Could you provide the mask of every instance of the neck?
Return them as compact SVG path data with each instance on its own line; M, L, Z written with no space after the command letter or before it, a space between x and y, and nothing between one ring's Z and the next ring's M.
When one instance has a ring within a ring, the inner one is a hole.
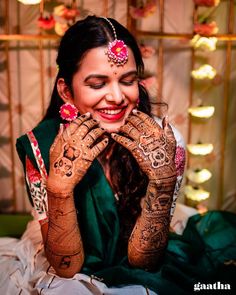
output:
M112 142L110 142L105 150L99 155L98 159L100 163L104 166L109 164L109 161L111 156L114 149L115 143L113 140Z

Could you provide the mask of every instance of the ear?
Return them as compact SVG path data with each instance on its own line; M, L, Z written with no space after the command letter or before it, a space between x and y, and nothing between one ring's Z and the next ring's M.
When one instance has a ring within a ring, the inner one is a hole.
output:
M73 104L73 99L71 91L67 84L66 84L64 79L63 78L59 78L57 82L57 90L60 96L65 103L68 102Z

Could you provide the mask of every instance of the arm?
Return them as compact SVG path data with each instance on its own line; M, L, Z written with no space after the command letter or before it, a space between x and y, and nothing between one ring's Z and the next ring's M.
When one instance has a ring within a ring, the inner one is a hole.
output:
M129 240L128 247L128 256L130 264L136 267L151 269L155 268L162 257L168 241L168 236L170 220L170 212L176 181L176 172L174 160L175 154L176 143L172 129L165 119L162 128L151 118L145 114L138 111L134 112L132 116L128 117L127 122L120 130L125 136L115 134L111 134L114 139L128 149L129 149L139 164L141 169L146 173L149 179L149 183L146 194L142 201L141 205L142 209L141 214L138 218L135 225Z
M90 119L88 115L83 115L66 127L61 126L60 130L50 150L50 166L49 173L46 184L46 188L48 201L48 223L41 222L41 227L45 248L45 252L48 260L55 270L57 274L63 277L71 277L81 270L84 260L84 254L83 245L79 228L73 194L74 188L81 180L86 173L92 162L105 148L108 142L106 138L97 142L97 140L105 131L100 128L96 128L98 124L95 120ZM94 144L95 141L98 143Z
M41 231L45 248L45 252L49 262L53 265L59 275L66 277L70 277L80 270L84 261L83 247L77 221L77 217L73 199L73 195L72 193L65 195L60 191L56 192L52 192L48 189L46 190L45 182L42 176L29 159L30 158L26 157L26 178L34 207L34 216L39 222L41 226Z
M81 269L84 261L84 253L82 241L78 224L76 211L74 203L73 193L53 192L47 189L48 197L48 209L49 223L42 225L42 234L44 231L45 252L48 260L56 271L58 275L65 277L71 277Z
M164 253L168 240L170 217L170 210L171 208L173 191L161 191L161 189L156 182L149 182L146 194L143 200L141 215L138 218L130 237L128 245L128 256L130 264L137 267L153 270L158 264Z

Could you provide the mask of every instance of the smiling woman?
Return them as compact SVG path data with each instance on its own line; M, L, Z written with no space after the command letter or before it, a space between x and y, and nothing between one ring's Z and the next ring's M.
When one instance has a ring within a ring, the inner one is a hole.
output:
M139 95L136 65L134 56L131 50L129 48L129 60L122 66L113 68L108 61L107 63L107 57L104 53L107 47L99 47L89 50L81 62L79 69L74 75L72 81L72 92L69 91L64 79L60 78L58 81L58 91L65 102L69 102L75 105L81 114L88 112L90 112L91 116L99 122L101 127L110 132L112 131L116 131L124 124L125 120L133 109L136 107L138 101Z
M103 17L89 16L70 27L63 37L59 47L57 61L59 69L49 107L45 116L38 126L17 140L17 150L25 168L26 180L35 215L41 227L45 256L39 264L44 267L40 278L29 279L44 294L50 294L53 288L56 294L63 294L65 289L70 294L142 294L158 292L158 272L167 246L170 220L173 213L184 170L185 150L182 138L176 129L169 124L167 116L162 120L152 116L147 90L139 83L139 78L144 69L140 51L134 38L129 31L113 19L108 19ZM64 280L59 277L65 277L74 279Z

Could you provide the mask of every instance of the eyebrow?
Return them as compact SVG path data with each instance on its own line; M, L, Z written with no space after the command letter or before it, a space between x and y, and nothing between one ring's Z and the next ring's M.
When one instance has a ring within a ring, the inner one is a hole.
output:
M95 74L90 74L92 75L87 76L84 81L85 82L87 82L89 79L94 78L102 79L106 79L109 77L105 75ZM120 78L121 79L125 78L131 75L137 75L137 70L133 70L131 71L130 71L122 75Z

